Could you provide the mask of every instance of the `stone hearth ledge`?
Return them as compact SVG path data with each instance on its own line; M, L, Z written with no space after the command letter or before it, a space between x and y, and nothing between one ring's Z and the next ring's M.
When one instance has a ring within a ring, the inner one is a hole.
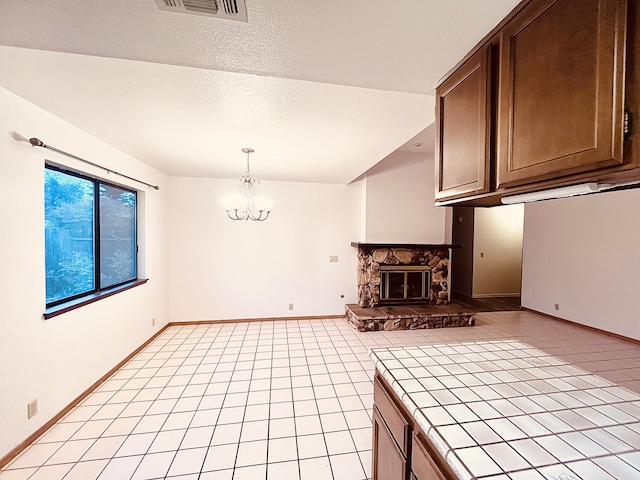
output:
M346 304L346 318L348 323L357 330L361 332L387 330L385 331L401 330L422 329L475 326L475 312L471 312L456 304L437 305L394 306L384 307L364 308L354 304Z

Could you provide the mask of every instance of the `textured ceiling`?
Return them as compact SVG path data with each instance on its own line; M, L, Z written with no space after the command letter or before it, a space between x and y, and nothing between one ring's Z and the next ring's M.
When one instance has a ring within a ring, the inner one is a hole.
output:
M432 85L516 5L517 0L378 0L309 2L289 0L247 0L248 23L158 11L154 0L113 0L105 3L82 0L2 0L0 32L0 85L122 150L171 175L234 177L245 167L241 147L252 146L256 151L252 169L260 178L297 181L348 183L397 148L411 149L410 140L434 121ZM24 132L24 136L39 136L47 143L44 133ZM73 145L57 147L73 151Z

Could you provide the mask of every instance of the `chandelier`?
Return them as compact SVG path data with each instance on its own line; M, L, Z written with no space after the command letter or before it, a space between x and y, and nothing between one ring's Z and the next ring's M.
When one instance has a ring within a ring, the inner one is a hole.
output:
M229 218L233 220L244 220L263 221L267 219L271 210L274 201L262 196L256 196L260 181L250 174L250 154L255 151L251 148L243 148L242 151L247 154L247 168L245 173L236 179L239 193L222 197L223 206Z

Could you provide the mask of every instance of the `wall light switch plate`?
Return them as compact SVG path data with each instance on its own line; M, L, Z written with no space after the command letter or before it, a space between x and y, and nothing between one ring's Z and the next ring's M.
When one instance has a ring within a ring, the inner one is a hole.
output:
M338 263L338 261L339 257L337 256L329 256L329 262L332 263Z
M27 407L27 411L28 419L30 419L34 417L38 412L38 403L37 399L28 404Z

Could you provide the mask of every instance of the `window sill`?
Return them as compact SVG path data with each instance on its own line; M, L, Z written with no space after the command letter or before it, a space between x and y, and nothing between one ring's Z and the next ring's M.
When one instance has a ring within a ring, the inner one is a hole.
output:
M125 284L88 295L87 296L45 309L43 316L45 320L60 315L111 296L146 283L149 279L138 279Z

